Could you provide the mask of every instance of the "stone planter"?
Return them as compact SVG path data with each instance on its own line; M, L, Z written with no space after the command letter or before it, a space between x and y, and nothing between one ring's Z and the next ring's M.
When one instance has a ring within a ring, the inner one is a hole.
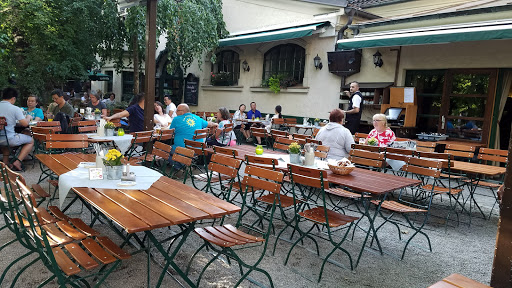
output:
M105 128L105 136L114 136L114 129Z
M290 163L292 164L296 164L300 165L301 163L300 158L300 154L289 154L290 156Z
M121 165L119 166L106 166L106 175L108 180L120 180L122 176L122 174L123 166Z

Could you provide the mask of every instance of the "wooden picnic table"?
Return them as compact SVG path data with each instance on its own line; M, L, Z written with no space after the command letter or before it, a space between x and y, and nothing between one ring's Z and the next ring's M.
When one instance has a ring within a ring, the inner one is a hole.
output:
M194 228L195 222L200 220L218 218L241 211L239 207L200 191L192 187L163 176L147 190L75 188L73 190L91 211L96 219L100 216L112 221L122 228L129 235L125 242L137 232L145 232L149 243L146 248L142 241L138 243L149 253L149 245L157 248L166 261L157 285L159 287L169 265L192 287L196 286L174 262L174 257L177 253L189 234ZM74 153L70 154L35 155L39 160L56 174L61 175L76 168L79 163L96 159L94 155ZM153 234L151 230L175 225L182 226L183 231L176 235L182 238L169 255L158 240ZM115 229L116 233L123 237L124 235Z

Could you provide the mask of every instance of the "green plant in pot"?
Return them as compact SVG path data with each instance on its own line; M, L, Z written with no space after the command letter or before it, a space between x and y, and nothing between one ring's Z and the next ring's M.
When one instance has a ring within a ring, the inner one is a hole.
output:
M106 122L104 126L105 131L105 135L108 136L113 136L115 127L115 124L112 122Z
M290 155L290 163L293 164L301 164L300 160L300 156L301 146L296 142L290 143L288 151Z

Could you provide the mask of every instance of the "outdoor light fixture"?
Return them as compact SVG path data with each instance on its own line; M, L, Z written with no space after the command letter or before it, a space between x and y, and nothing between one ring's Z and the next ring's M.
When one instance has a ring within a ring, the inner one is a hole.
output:
M373 55L373 62L376 68L377 67L382 67L383 63L383 61L381 57L383 55L378 51L374 54Z
M250 68L247 61L245 59L242 63L242 67L245 72L249 72L250 70Z
M318 53L316 57L314 57L313 61L314 59L314 65L316 69L320 69L320 71L323 67L323 63L322 65L321 59L318 55Z

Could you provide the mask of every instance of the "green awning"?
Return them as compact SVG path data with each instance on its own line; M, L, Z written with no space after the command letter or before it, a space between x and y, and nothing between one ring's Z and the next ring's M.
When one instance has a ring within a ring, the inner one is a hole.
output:
M239 35L229 38L219 40L219 47L242 45L274 41L290 39L300 38L312 35L313 31L315 31L318 26L326 24L324 22L315 24L299 27L288 28L270 31L260 32L249 34Z
M413 30L399 30L375 33L362 34L350 39L343 39L337 41L338 48L342 50L381 47L420 45L459 42L493 40L512 39L512 21L503 21L505 22L476 23L461 25L430 27L424 27L423 31Z
M110 81L110 76L102 73L99 73L89 72L88 76L90 81Z

